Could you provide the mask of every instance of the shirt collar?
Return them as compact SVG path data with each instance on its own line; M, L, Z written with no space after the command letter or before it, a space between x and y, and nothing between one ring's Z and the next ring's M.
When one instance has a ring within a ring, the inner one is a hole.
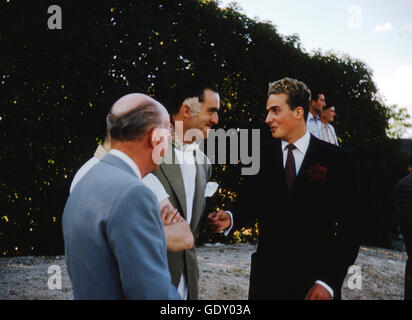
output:
M100 160L109 152L107 151L106 150L102 145L99 145L96 150L94 154L94 157L98 158Z
M174 137L172 141L171 141L176 150L183 152L189 152L198 151L199 149L199 144L196 142L194 142L190 144L186 144L181 141L180 140L177 135L174 135Z
M308 121L312 120L316 121L320 120L319 116L317 114L315 118L314 118L312 113L310 112L309 111L308 117Z
M200 147L199 143L195 142L194 142L190 144L186 144L182 141L179 138L176 134L174 126L172 126L170 131L171 133L169 136L169 143L170 143L174 146L175 150L177 150L183 152L189 152L198 151Z
M310 140L310 134L307 130L305 134L305 135L293 144L301 153L306 154L306 152L309 146ZM285 149L289 144L289 143L283 140L281 141L282 145L282 151L286 150Z
M109 153L121 159L129 165L133 170L136 174L139 179L142 179L140 171L135 162L127 155L121 151L116 149L111 149Z
M199 148L199 144L195 142L191 144L183 144L183 146L177 147L178 150L184 152L190 152L197 151Z

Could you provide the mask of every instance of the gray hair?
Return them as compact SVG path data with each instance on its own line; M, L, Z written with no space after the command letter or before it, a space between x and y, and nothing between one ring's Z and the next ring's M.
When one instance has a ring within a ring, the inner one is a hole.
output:
M192 116L195 116L200 113L201 109L201 106L202 102L200 102L199 97L193 97L191 98L186 98L183 103L183 105L187 105L191 111L192 112Z
M110 133L111 138L115 140L121 141L142 140L144 137L151 128L161 126L162 122L162 114L158 106L149 102L137 107L129 112L118 116L113 115L110 111L107 117L107 128Z

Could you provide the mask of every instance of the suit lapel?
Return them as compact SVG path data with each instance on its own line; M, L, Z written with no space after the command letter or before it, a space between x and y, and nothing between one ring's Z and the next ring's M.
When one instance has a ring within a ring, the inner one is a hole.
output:
M176 164L176 157L175 152L173 147L170 147L168 150L164 159L164 162L166 161L166 163L162 163L160 167L167 179L179 202L183 211L182 213L185 219L187 219L187 214L186 201L185 190L181 171L180 164Z
M275 166L274 168L277 170L275 170L279 175L279 179L280 179L279 183L281 184L281 190L284 190L287 194L288 192L288 188L286 180L284 167L283 160L283 152L281 142L282 141L277 139L275 142L273 149L274 149L272 153L273 155L273 159ZM273 168L273 164L269 163L268 166Z
M196 169L195 190L194 199L192 211L192 218L190 223L192 230L195 230L197 226L202 215L205 203L204 195L206 183L207 183L206 178L204 167L196 162Z
M316 142L313 136L311 134L309 145L307 150L298 175L296 178L295 182L292 189L292 193L296 190L299 185L303 182L305 178L306 172L310 166L314 164L317 161L316 156Z
M185 219L187 219L187 214L186 197L182 174L181 171L180 164L176 164L176 156L174 148L169 147L160 168L168 180L171 188L174 192L181 206L183 212L182 213ZM192 230L195 230L195 228L198 224L202 215L205 203L204 198L204 194L207 181L204 166L201 161L206 161L197 155L196 158L196 167L195 190L192 212L191 225Z

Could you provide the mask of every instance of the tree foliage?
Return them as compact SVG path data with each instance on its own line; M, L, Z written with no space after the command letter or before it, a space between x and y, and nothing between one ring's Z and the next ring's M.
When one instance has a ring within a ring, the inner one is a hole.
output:
M298 36L281 36L273 25L248 18L234 5L226 9L220 9L215 1L197 0L152 0L124 1L92 0L80 3L72 1L61 4L63 19L63 30L47 30L47 8L54 3L44 0L30 2L11 0L0 3L0 45L1 49L0 70L0 180L0 251L3 255L26 254L54 254L62 252L61 217L71 181L76 171L92 154L97 144L104 136L105 116L109 108L100 98L110 86L127 82L146 89L148 93L166 104L173 92L175 81L183 74L201 75L213 79L218 85L222 103L219 126L223 128L261 128L263 135L268 131L264 124L268 82L287 76L302 80L312 88L322 88L329 102L335 104L338 115L335 127L344 147L353 151L359 160L366 215L365 241L378 242L393 230L392 213L390 197L393 186L406 173L407 159L400 151L399 144L387 137L391 118L402 121L402 113L395 114L378 97L371 71L366 64L348 57L318 52L310 55L302 49ZM235 202L241 179L238 166L215 165L216 180L221 184L220 197L215 207L230 208ZM245 228L255 224L246 217L238 217L245 220Z

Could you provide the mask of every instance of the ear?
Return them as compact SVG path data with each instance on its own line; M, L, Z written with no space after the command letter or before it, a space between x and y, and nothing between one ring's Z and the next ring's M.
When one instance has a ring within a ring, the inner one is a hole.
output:
M181 109L184 117L185 119L189 119L192 118L192 112L188 105L184 104Z
M155 133L156 127L154 127L150 129L147 135L147 143L151 149L154 149L157 144L159 143L155 138Z
M304 119L304 109L300 106L296 108L296 118L297 120Z

